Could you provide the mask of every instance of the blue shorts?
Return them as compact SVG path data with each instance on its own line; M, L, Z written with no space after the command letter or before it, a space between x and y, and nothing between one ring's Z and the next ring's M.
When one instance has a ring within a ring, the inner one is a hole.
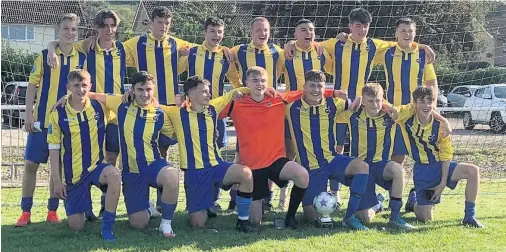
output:
M86 177L82 177L78 183L74 185L67 185L67 198L64 202L67 217L75 214L84 213L90 209L91 209L91 186L94 185L101 189L102 193L106 191L107 185L101 185L99 182L100 176L102 172L110 164L98 164L94 170L88 173Z
M195 213L212 207L214 203L213 191L216 185L225 190L229 190L232 185L223 185L223 180L228 170L233 164L227 162L223 162L211 168L185 170L184 175L184 184L187 202L187 205L189 213Z
M159 147L164 149L168 149L169 147L169 146L177 144L177 140L175 140L166 136L166 135L160 133L159 135L158 142Z
M225 119L219 120L217 122L217 127L218 133L217 144L219 149L220 149L227 146L228 144L228 134L226 128L226 117Z
M285 122L284 126L285 124L284 130L284 134L285 138L291 139L291 135L289 123L287 119L285 119Z
M119 153L120 149L119 148L119 139L118 126L114 124L107 124L106 129L106 140L105 147L106 151L110 152Z
M41 163L47 163L49 155L49 152L47 140L47 132L48 134L47 128L43 128L41 132L37 132L28 134L27 138L27 142L25 152L25 160L40 164Z
M436 201L429 201L425 195L425 191L434 187L438 185L441 181L441 162L430 164L415 164L413 169L413 173L415 189L417 196L417 205L431 205L440 203L440 198ZM450 164L446 186L453 190L457 185L459 181L452 181L451 178L458 164L457 162L451 161Z
M408 155L408 153L407 148L405 143L400 125L396 124L396 131L395 136L393 149L392 156L402 155L404 156Z
M163 189L157 184L157 177L161 169L169 165L167 161L163 159L158 159L146 167L143 172L139 173L128 173L124 172L122 175L123 186L122 190L123 190L124 199L127 212L128 215L134 214L134 213L145 210L149 208L149 188L152 187L159 189Z
M364 194L361 199L358 209L358 211L365 210L371 208L379 203L376 193L375 189L377 184L388 191L392 186L392 180L386 181L384 180L383 175L386 166L390 161L382 161L374 163L368 162L369 168L369 172L368 183Z
M335 180L347 186L351 186L352 176L346 176L345 173L346 169L351 161L352 161L356 158L342 155L337 155L332 159L330 163L326 165L319 168L315 169L309 171L309 183L307 189L305 193L302 201L302 205L305 206L312 205L314 199L319 193L327 191L327 181L330 179Z

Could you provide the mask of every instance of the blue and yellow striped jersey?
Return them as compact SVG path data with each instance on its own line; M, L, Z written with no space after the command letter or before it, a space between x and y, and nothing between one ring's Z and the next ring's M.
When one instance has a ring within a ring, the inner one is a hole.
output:
M241 84L245 86L246 80L246 73L247 69L253 66L260 66L267 70L269 74L268 87L277 88L277 81L283 72L284 65L285 61L284 52L279 46L272 44L267 44L260 48L257 47L252 43L235 46L231 49L235 56L237 65L236 67L239 71L241 79ZM241 86L234 86L234 88Z
M160 106L168 116L170 123L170 128L174 130L178 142L180 157L180 168L185 169L198 169L211 168L223 162L216 141L217 137L216 132L216 124L219 113L229 104L232 99L233 92L229 92L222 96L211 100L209 106L205 107L203 111L198 112L192 111L189 104L184 107L176 107ZM244 87L236 90L245 93L249 93L249 89ZM168 134L172 136L174 132Z
M387 114L383 114L375 117L370 116L362 107L357 112L345 111L336 116L336 122L339 124L346 124L350 132L350 156L356 157L367 162L373 163L390 160L393 149L393 142L395 138L396 129L394 120ZM340 137L339 142L344 144L344 139ZM340 136L346 135L341 132Z
M381 52L375 59L375 63L383 65L386 79L387 81L387 88L386 95L388 102L396 106L409 104L412 99L412 92L419 86L423 85L425 82L436 79L436 76L433 65L429 63L424 50L419 50L418 46L411 52L404 50L397 45Z
M101 48L97 40L94 48L88 51L86 61L84 68L86 70L90 73L92 85L91 90L92 92L113 94L124 94L124 79L126 76L126 67L127 57L132 56L126 53L125 49L121 41L117 41L113 42L113 47L109 50ZM75 48L82 53L86 53L84 46L84 39L74 44Z
M336 143L335 132L335 115L348 109L348 102L344 100L335 98L323 98L321 104L314 106L310 106L302 99L296 101L291 103L286 107L285 114L288 121L293 143L297 153L296 159L298 163L308 169L317 169L328 164L332 160L333 156L337 154L335 150Z
M327 50L328 50L334 59L334 90L346 90L350 99L354 99L358 96L361 96L361 90L370 77L374 58L380 51L396 45L396 42L389 42L381 40L369 38L365 38L363 41L357 42L353 41L350 34L346 42L341 42L334 38L319 43Z
M114 95L108 95L106 98L106 107L117 115L120 140L120 153L123 173L139 173L153 162L161 158L158 147L158 138L160 133L170 136L173 131L169 123L167 115L158 107L151 105L144 107L140 107L135 101L122 104L122 96Z
M285 69L284 72L284 76L287 88L288 91L302 90L305 82L305 73L309 71L314 69L333 74L333 61L330 54L325 50L323 55L318 55L317 51L315 46L313 45L307 50L302 49L295 43L295 54L291 60L286 59L284 65Z
M431 164L442 161L450 161L453 157L453 151L451 141L451 136L443 137L441 134L444 123L432 117L432 121L425 126L421 124L415 112L413 105L404 105L399 107L396 107L399 112L399 116L396 122L400 125L409 155L416 163L427 164Z
M62 166L62 180L67 186L72 185L77 183L90 172L96 168L96 165L101 163L104 157L103 152L106 120L104 107L98 101L87 99L84 111L77 111L71 107L68 101L64 107L58 107L50 114L47 141L51 149L60 149L60 154Z
M155 95L160 104L167 105L171 105L175 104L174 98L176 94L179 94L178 79L178 75L185 70L178 66L178 57L180 48L192 46L189 42L170 36L163 40L158 40L151 34L135 37L123 43L128 52L132 55L127 62L127 66L132 67L136 67L138 71L146 71L154 76L156 80L157 88Z
M85 54L79 52L74 47L69 55L64 55L62 51L57 47L55 52L59 57L58 67L52 68L47 65L47 57L48 51L47 49L42 51L35 60L29 79L29 83L35 85L38 89L37 99L34 110L34 120L41 122L41 128L46 128L49 123L49 116L54 105L60 98L67 94L67 76L70 71L83 68L86 58Z
M233 87L241 86L239 74L234 63L230 64L225 57L222 47L218 47L216 51L212 51L203 44L191 48L190 51L189 56L184 56L180 58L179 64L182 64L188 72L188 76L193 76L197 75L207 80L211 83L211 95L215 98L223 95L224 91L224 81L226 75Z

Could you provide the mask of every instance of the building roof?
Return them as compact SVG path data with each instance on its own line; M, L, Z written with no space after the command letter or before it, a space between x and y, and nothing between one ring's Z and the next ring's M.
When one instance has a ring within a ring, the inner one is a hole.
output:
M53 25L57 24L61 16L68 13L75 13L80 18L80 22L79 26L84 27L91 27L91 23L85 17L83 9L79 1L37 1L30 0L26 1L1 1L1 10L2 8L1 22L9 24L32 24Z

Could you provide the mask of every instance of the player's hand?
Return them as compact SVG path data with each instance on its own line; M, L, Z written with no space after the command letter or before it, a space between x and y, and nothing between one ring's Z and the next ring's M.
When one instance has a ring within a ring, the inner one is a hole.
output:
M271 87L270 87L266 88L266 90L265 94L266 94L271 97L275 97L277 95L277 91L273 88Z
M60 65L59 64L58 56L55 51L51 50L48 50L47 57L47 64L52 68L56 68Z
M235 56L231 49L227 47L222 47L223 51L225 57L229 63L235 62Z
M174 99L175 101L175 105L178 107L182 107L182 105L184 102L184 95L180 94L176 94Z
M61 182L54 182L54 192L56 197L65 200L67 197L66 186Z
M239 91L235 90L236 91L231 91L233 92L232 94L232 98L233 100L237 100L243 97L245 95Z
M294 55L295 47L295 41L289 41L289 42L285 44L284 49L284 55L286 60L292 60Z
M191 47L187 46L182 48L181 48L179 52L180 56L189 56L190 48Z
M392 107L387 105L383 104L382 110L386 113L394 120L396 120L397 119L399 115L398 116L398 111Z
M55 111L57 107L64 107L66 105L68 97L68 95L66 95L64 96L58 100L54 106L52 107L52 111Z
M348 98L347 92L343 90L334 90L334 93L333 94L335 98L344 99L342 100L347 100Z
M95 36L91 36L86 39L85 39L83 43L83 47L87 54L90 50L94 50L96 45L97 37Z
M122 97L122 103L126 103L130 101L133 101L134 97L133 91L132 90L128 90L130 91L125 92L123 96Z
M434 50L429 46L425 45L425 46L424 50L426 54L428 59L428 63L434 64L436 61L436 54Z
M440 198L445 187L445 184L441 184L437 186L431 189L434 190L434 194L430 200L430 202L436 201Z
M321 44L317 42L313 42L313 44L315 47L317 51L317 53L320 57L321 56L323 55L325 50L323 46L319 45Z
M32 113L25 113L25 128L26 132L31 133L35 132L34 131L34 117Z
M349 35L347 33L343 32L340 33L336 35L336 39L342 42L346 42L348 38Z
M361 107L362 103L362 96L358 96L352 103L350 107L351 112L352 111L356 111Z
M442 130L441 135L443 138L450 136L452 132L452 128L450 124L448 123L450 122L445 122L444 124L443 122L443 126Z

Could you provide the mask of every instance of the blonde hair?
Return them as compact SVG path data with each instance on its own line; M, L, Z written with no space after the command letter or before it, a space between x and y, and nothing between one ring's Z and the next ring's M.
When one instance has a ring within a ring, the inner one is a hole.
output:
M265 22L269 23L270 26L269 20L264 17L255 17L255 18L251 20L250 25L250 30L256 22Z
M268 76L268 72L264 68L257 66L253 66L249 68L248 69L246 72L246 79L248 79L252 76L259 76L264 75Z
M76 81L80 82L84 80L91 80L91 76L90 75L86 70L81 69L77 69L69 72L67 76L67 84L71 82Z
M80 21L78 16L76 14L72 13L67 13L69 14L65 14L59 19L58 26L60 26L63 22L68 20L69 21L73 22L77 24L79 24Z
M362 95L366 95L368 96L375 97L379 94L381 93L382 95L380 96L383 96L383 89L379 83L366 83L362 89Z

